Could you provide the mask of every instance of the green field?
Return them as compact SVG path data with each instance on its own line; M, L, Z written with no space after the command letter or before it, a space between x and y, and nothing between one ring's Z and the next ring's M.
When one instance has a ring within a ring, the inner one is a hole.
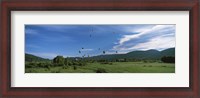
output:
M148 63L142 62L114 62L106 64L103 64L96 62L92 63L88 63L84 66L63 66L65 67L59 66L44 68L37 67L33 68L25 68L25 73L98 73L99 70L100 72L101 73L175 73L175 64L173 63L163 63L155 62L151 63L147 62Z

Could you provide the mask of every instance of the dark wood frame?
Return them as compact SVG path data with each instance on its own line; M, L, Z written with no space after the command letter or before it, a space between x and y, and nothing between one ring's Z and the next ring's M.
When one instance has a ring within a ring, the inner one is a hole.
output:
M0 75L1 79L0 91L1 92L0 97L15 97L20 98L25 97L23 98L30 97L48 97L46 98L53 97L87 97L120 97L125 98L123 97L146 98L191 98L200 98L200 79L199 54L199 9L199 0L5 0L1 2L1 10L0 41L1 45L0 60ZM49 87L24 87L26 88L18 87L11 87L11 80L10 82L11 73L10 69L11 63L11 22L10 24L11 16L11 11L18 11L16 10L23 11L33 11L37 10L42 11L44 10L57 11L63 10L84 11L134 11L189 11L190 13L190 74L190 87L186 88L186 87L179 88L173 87L154 87L150 88L144 87L101 87L102 88L96 87L64 87L58 88L60 87L53 87L55 88Z

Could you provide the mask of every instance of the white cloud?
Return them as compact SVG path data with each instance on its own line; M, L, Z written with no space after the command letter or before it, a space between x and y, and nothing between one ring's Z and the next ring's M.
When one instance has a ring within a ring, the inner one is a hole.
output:
M157 25L151 28L148 27L146 28L141 29L141 28L137 30L133 29L135 30L132 30L132 32L141 32L137 34L128 35L124 35L124 37L120 39L119 44L122 44L128 41L132 40L136 38L139 38L143 35L151 33L155 31L161 30L166 28L173 27L173 25Z
M93 49L81 49L81 51L93 51Z
M39 33L35 30L30 29L26 29L25 32L27 34L37 34Z
M71 33L67 31L70 29L75 29L79 26L73 25L36 25L41 28L42 28L47 31L55 31L55 33L60 32L67 33Z
M173 37L157 37L155 38L154 38L147 42L141 43L138 44L134 46L127 49L128 50L144 50L155 49L160 50L168 48L175 47L175 38Z
M141 28L137 29L134 28L132 31L134 34L129 35L125 35L119 40L118 44L113 47L113 50L124 51L122 52L127 52L135 50L142 50L155 49L160 50L172 47L175 47L175 25L155 25L151 27L144 27L142 30ZM134 32L138 32L139 33L134 33ZM130 28L129 29L130 31ZM134 43L131 43L132 42Z

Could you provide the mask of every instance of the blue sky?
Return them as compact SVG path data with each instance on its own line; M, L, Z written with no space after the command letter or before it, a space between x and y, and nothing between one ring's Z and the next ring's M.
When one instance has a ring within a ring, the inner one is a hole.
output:
M101 55L104 51L108 54L113 54L117 52L121 54L136 50L147 50L151 49L162 50L173 47L175 47L175 25L156 25L142 24L138 25L133 25L25 25L25 52L38 56L51 59L58 55L61 55L65 57L79 57L84 55L89 56Z

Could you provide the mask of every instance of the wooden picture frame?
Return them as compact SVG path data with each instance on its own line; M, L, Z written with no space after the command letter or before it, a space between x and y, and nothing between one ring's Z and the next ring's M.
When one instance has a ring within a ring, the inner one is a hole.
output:
M3 0L1 3L1 21L0 44L1 50L0 59L1 57L0 63L1 85L0 89L1 93L0 97L46 97L48 98L52 96L55 97L86 97L84 98L93 97L119 97L126 98L124 97L145 98L200 98L200 82L199 51L199 0L83 0L23 0ZM190 87L11 87L11 47L12 49L11 42L11 11L189 11L190 13L190 46Z

